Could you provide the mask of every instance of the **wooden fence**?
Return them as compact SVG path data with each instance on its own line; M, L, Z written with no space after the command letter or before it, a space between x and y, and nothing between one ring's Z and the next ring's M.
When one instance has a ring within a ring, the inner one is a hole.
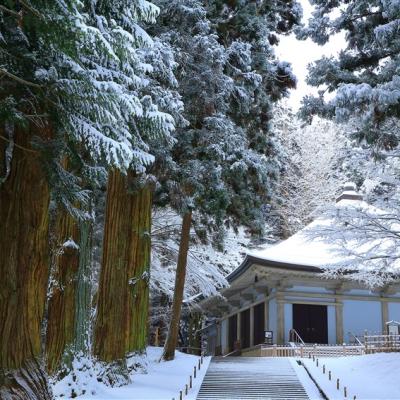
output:
M314 344L316 345L294 343L290 345L266 345L262 344L249 348L241 350L241 355L249 357L281 357L318 358L331 357L352 356L377 353L382 352L400 352L400 335L365 335L363 339L363 343L337 345L333 344Z
M319 357L317 358L326 357L335 357L356 355L360 355L364 354L365 350L364 346L354 345L301 345L297 346L281 345L272 345L270 346L260 345L252 348L242 350L241 355L249 357L293 357L306 358Z
M365 335L364 338L365 353L370 354L380 352L400 352L400 335Z

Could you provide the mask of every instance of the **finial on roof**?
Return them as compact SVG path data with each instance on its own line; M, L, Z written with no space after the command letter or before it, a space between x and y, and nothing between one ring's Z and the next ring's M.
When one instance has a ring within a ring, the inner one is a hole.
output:
M363 196L357 192L356 186L353 182L348 182L343 185L343 191L341 195L336 199L336 203L342 200L359 200L359 201L363 200Z

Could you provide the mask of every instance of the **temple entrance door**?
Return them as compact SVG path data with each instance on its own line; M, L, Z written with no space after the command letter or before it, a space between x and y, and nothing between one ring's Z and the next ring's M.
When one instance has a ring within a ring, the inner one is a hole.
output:
M236 314L228 318L228 347L230 353L234 350L236 339L237 341L237 314Z
M293 327L301 337L305 343L311 343L328 344L327 310L327 306L323 305L293 304Z
M240 319L241 317L241 346L242 348L246 348L250 347L250 309L246 309L245 311L241 312Z
M254 307L254 345L260 344L264 342L265 338L264 339L265 320L264 309L265 303L261 303L255 306Z

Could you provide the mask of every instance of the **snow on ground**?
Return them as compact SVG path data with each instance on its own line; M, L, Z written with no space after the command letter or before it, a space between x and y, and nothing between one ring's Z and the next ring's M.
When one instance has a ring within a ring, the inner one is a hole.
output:
M311 379L306 371L303 366L300 366L295 358L290 358L290 362L305 390L310 400L322 400L323 398L319 390Z
M343 387L347 386L347 399L353 399L355 395L357 400L371 399L376 400L400 400L400 383L399 379L400 363L400 353L378 353L380 354L334 358L323 358L319 359L319 368L313 361L308 359L303 361L306 366L314 378L330 400L344 399ZM336 390L336 379L340 378L340 390ZM328 380L328 371L332 370L332 381ZM326 374L323 374L322 369L324 363L326 366Z
M148 399L155 400L171 400L172 398L179 399L179 391L184 390L185 384L189 384L189 375L193 374L193 367L198 364L199 357L182 353L177 351L174 360L169 362L159 361L162 354L163 348L153 347L147 347L147 355L141 362L146 365L145 369L140 372L136 371L131 376L132 383L124 386L116 387L110 387L98 381L95 374L86 372L84 377L77 377L77 381L81 380L80 387L85 386L85 391L87 393L76 398L79 400L144 400ZM70 398L71 388L74 384L70 375L61 381L56 383L53 387L53 391L56 399L63 399ZM193 380L193 388L189 390L188 396L184 396L186 400L194 400L196 397L210 361L211 357L205 357L201 369L197 374L197 378Z

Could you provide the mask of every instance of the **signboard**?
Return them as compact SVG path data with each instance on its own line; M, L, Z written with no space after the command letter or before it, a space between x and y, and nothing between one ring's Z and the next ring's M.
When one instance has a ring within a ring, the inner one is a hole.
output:
M390 324L387 326L388 330L388 334L391 335L398 335L399 333L399 326L396 324Z
M271 331L267 330L269 331L264 331L264 343L269 344L273 344L273 331Z

